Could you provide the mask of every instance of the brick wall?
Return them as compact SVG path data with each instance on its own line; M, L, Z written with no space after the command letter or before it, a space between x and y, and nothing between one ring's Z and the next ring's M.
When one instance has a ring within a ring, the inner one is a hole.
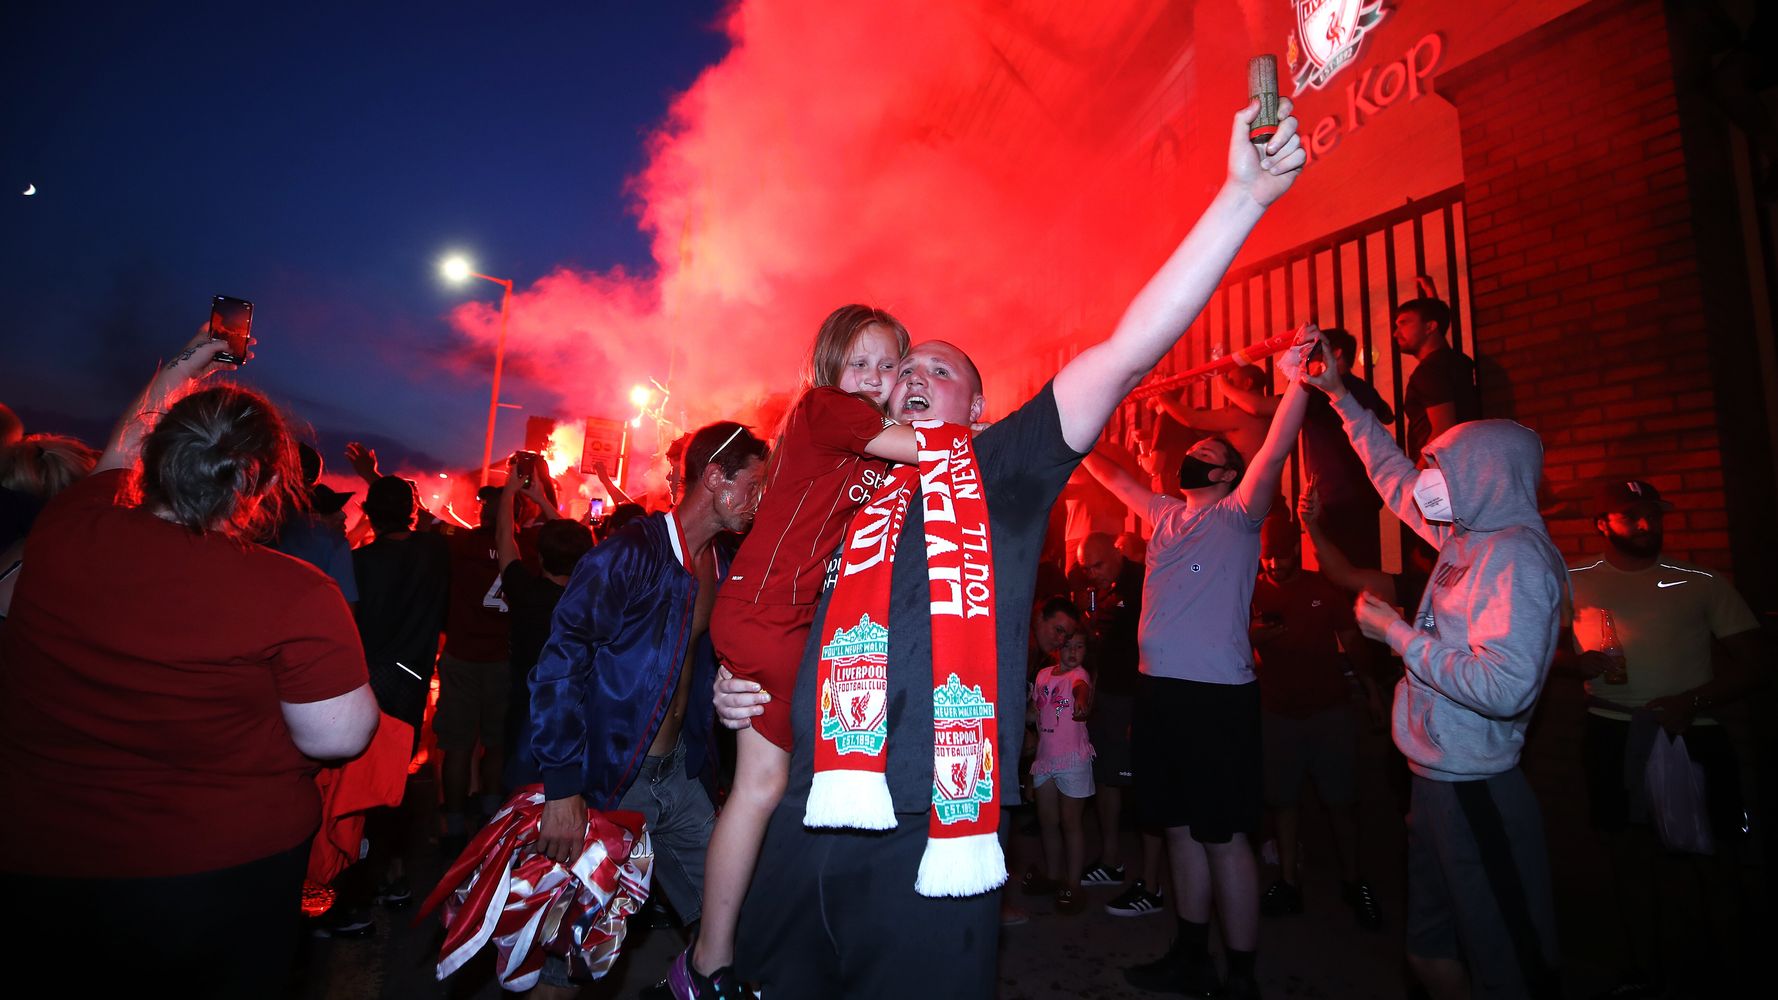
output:
M1546 447L1546 476L1558 498L1586 498L1594 480L1608 476L1650 480L1679 506L1667 523L1667 552L1680 558L1727 569L1731 564L1716 403L1665 15L1658 0L1600 0L1438 79L1439 90L1458 110L1465 168L1472 307L1486 413L1518 419L1540 432ZM1557 542L1572 557L1598 548L1590 520L1572 506L1548 522Z

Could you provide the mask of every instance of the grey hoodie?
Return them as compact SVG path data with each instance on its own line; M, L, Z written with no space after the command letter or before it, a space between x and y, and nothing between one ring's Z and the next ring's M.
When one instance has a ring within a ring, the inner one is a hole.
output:
M1556 649L1566 592L1565 562L1548 534L1536 503L1543 446L1534 431L1507 419L1461 423L1425 446L1427 466L1440 468L1446 478L1454 523L1427 523L1412 494L1418 472L1373 415L1347 393L1335 407L1383 502L1400 518L1440 552L1412 622L1391 624L1385 640L1404 662L1407 671L1395 690L1393 737L1415 773L1433 780L1455 781L1485 778L1516 766L1529 720Z

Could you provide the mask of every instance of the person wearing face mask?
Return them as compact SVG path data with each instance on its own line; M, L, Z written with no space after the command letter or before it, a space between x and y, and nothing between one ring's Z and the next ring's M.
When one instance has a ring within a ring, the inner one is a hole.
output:
M1575 609L1575 667L1586 676L1587 714L1582 744L1591 823L1607 850L1623 933L1613 935L1621 977L1613 997L1665 996L1669 970L1698 968L1731 973L1717 984L1687 983L1709 996L1733 994L1735 962L1709 961L1709 952L1736 937L1725 928L1706 929L1733 877L1744 820L1738 757L1716 710L1752 692L1760 683L1761 642L1757 619L1734 587L1720 575L1662 554L1664 513L1673 508L1651 483L1635 480L1612 480L1599 485L1587 510L1605 544L1601 556L1570 567ZM1718 847L1716 858L1664 855L1649 828L1642 778L1651 748L1661 732L1683 737L1689 758L1704 770L1707 812ZM1695 927L1710 939L1686 942L1696 954L1664 954L1663 926ZM1616 662L1605 651L1604 616L1609 615L1622 657ZM1691 884L1702 890L1701 896L1671 889ZM1728 655L1713 656L1714 639Z
M1363 634L1387 644L1405 663L1393 703L1393 736L1413 772L1409 821L1407 948L1411 967L1432 996L1550 996L1559 990L1552 895L1540 808L1518 764L1527 726L1558 646L1566 594L1566 567L1537 510L1543 446L1534 431L1508 420L1482 420L1460 424L1430 440L1421 454L1426 468L1418 470L1376 418L1346 391L1332 354L1324 348L1324 369L1301 377L1327 394L1386 506L1439 553L1410 623L1379 596L1361 592L1354 610Z
M1201 995L1258 996L1254 975L1260 912L1258 877L1251 841L1262 821L1261 704L1248 630L1262 524L1278 491L1283 463L1294 447L1309 397L1303 385L1291 383L1250 466L1243 467L1240 453L1225 437L1208 437L1194 444L1180 463L1177 482L1184 498L1155 491L1097 450L1086 457L1084 467L1155 529L1149 544L1138 633L1139 668L1131 730L1134 796L1146 822L1163 830L1179 927L1172 947L1160 959L1125 969L1126 979L1138 988ZM1207 951L1212 908L1219 915L1228 969L1222 983ZM1319 332L1307 325L1289 356L1296 359L1315 342ZM1281 356L1281 371L1293 367Z

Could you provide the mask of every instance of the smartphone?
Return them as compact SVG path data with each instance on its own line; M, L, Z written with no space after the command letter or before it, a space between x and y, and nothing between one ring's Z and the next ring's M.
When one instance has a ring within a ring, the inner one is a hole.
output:
M253 302L229 296L215 295L212 300L209 328L213 338L226 340L229 346L215 356L217 361L238 365L246 363L250 341L253 309Z
M509 461L510 474L519 475L521 486L528 488L533 484L533 472L540 457L536 452L522 450L514 452Z
M605 515L604 502L603 498L592 498L589 502L589 509L588 514L589 520L597 520L601 518Z

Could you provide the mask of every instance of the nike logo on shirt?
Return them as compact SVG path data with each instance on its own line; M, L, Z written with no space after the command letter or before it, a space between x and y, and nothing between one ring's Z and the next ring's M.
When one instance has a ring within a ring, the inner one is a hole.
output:
M1678 581L1657 581L1657 588L1664 589L1681 585L1691 581L1680 580Z

